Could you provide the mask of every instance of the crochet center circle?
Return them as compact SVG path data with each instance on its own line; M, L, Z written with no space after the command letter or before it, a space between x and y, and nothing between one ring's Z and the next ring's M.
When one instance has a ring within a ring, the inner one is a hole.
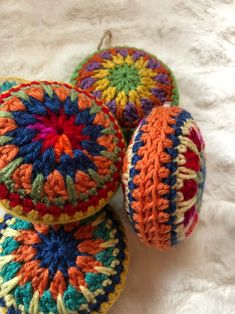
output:
M72 84L90 92L98 98L103 100L117 118L121 126L125 129L132 129L136 127L141 119L150 112L153 107L162 106L165 102L169 102L173 105L178 105L178 93L175 80L170 70L160 61L154 56L136 48L121 47L117 47L101 51L95 53L83 61L75 70L71 79Z
M5 214L4 220L0 225L0 235L1 239L0 248L0 277L1 281L0 294L0 309L7 309L6 313L23 314L48 314L71 313L87 314L92 313L106 313L109 308L116 300L124 286L128 265L128 255L125 235L121 224L111 211L107 209L79 222L70 224L53 226L34 224Z
M72 222L93 214L105 205L119 184L119 174L123 158L124 142L119 126L107 107L96 101L92 96L65 84L53 82L31 82L11 89L0 97L0 197L3 207L12 214L36 222L51 223L49 224Z
M132 141L129 146L125 157L123 175L123 184L125 196L125 207L131 222L139 238L144 244L153 246L163 249L169 248L188 237L193 230L197 222L200 210L205 178L205 167L204 144L200 131L189 113L186 111L176 107L169 108L159 107L153 110L140 124L133 136Z
M127 95L131 90L132 90L137 88L140 83L140 78L138 72L138 71L133 65L129 65L125 64L124 65L118 66L118 65L114 67L114 68L110 70L110 74L108 77L109 82L110 80L110 85L116 88L117 92L120 92L124 90Z

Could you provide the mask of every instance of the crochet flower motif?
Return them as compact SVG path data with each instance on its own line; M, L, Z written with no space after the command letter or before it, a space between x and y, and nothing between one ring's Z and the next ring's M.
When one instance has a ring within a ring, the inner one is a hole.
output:
M172 74L168 68L155 57L141 50L123 47L118 47L95 53L82 62L75 70L71 80L72 84L90 92L98 98L103 100L117 118L121 126L128 129L136 127L141 119L150 112L153 107L162 105L166 102L171 102L173 106L178 104L178 95L175 81Z
M0 297L0 306L6 304L11 300L12 309L19 310L23 313L37 313L48 314L73 312L86 314L92 311L98 311L103 303L109 302L109 293L114 292L121 280L121 276L125 268L124 263L126 259L124 235L119 229L118 223L110 212L106 213L103 212L81 222L60 226L34 225L25 221L6 215L5 220L0 226L2 239L0 246L0 274L1 280Z
M114 118L106 107L94 100L91 96L77 90L66 84L43 82L32 82L12 89L1 98L0 134L0 199L4 200L9 199L9 203L3 204L12 212L16 208L17 214L28 218L34 221L55 222L74 221L85 217L100 209L117 188L124 146L121 132Z

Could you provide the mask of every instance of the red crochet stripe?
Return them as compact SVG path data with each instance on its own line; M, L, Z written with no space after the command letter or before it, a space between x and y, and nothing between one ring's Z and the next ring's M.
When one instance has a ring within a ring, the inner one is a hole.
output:
M35 205L31 199L27 198L21 199L18 193L10 193L8 189L3 182L0 186L0 200L9 199L11 208L21 204L23 212L28 213L35 208L42 217L46 214L51 214L55 217L59 217L60 214L63 213L61 208L55 205L52 205L48 207L42 203L38 203ZM120 170L124 154L122 150L121 157L121 161L117 165L118 170L113 176L113 181L106 184L106 188L99 190L97 195L92 197L86 202L79 202L79 205L77 207L70 205L64 205L64 213L68 213L68 215L73 216L78 210L78 209L84 212L88 211L88 207L95 205L99 203L100 199L106 198L109 191L115 192L119 179L120 174L119 171Z
M20 199L19 195L15 193L11 193L4 184L0 184L0 200L9 199L11 208L16 206L20 205L25 213L29 213L32 210L37 210L40 216L44 216L46 214L51 214L55 217L59 217L61 213L66 213L70 216L73 216L78 210L84 212L88 211L88 207L97 205L102 198L106 199L109 191L115 192L118 182L114 180L119 177L119 173L115 173L113 177L114 179L113 181L106 184L106 188L99 191L97 195L92 197L86 202L79 202L77 207L70 205L65 205L64 210L56 205L52 205L48 207L45 204L41 203L34 204L32 200L28 198Z

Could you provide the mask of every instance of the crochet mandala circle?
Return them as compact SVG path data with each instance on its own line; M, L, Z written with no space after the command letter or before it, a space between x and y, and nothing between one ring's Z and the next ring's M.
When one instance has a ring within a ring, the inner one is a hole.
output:
M72 313L86 314L93 313L106 313L109 308L116 300L124 287L128 265L128 256L126 240L123 228L120 222L109 209L108 209L76 223L52 226L39 224L34 224L5 214L4 220L0 225L0 235L1 239L0 248L0 308L5 309L7 314L49 314Z
M97 101L90 95L69 85L55 82L31 82L11 89L0 96L0 198L2 205L9 213L32 221L52 224L57 223L65 223L79 220L93 214L106 204L118 186L123 157L124 143L121 131L115 119L106 106Z
M14 77L12 78L6 78L8 77L4 78L5 77L1 78L0 79L0 94L7 91L11 88L15 86L19 85L26 82L26 80L19 78Z
M144 244L162 249L168 248L185 239L193 230L197 222L200 210L205 178L205 167L204 144L200 131L189 113L182 109L175 107L170 108L158 107L153 110L140 124L133 136L125 157L123 173L123 185L125 196L125 207L130 219L139 238Z
M116 47L96 52L78 65L71 78L71 83L76 86L90 92L99 99L102 99L116 117L119 123L126 131L134 129L138 124L140 120L150 112L153 107L162 106L165 102L169 102L173 105L178 105L178 93L175 80L172 73L166 65L165 65L154 56L144 51L135 48L121 47Z

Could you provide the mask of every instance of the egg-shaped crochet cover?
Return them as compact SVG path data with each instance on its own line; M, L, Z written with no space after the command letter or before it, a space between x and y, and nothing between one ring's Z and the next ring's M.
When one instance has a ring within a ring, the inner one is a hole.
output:
M140 240L146 245L156 247L160 249L166 249L171 247L188 237L193 230L198 220L198 215L200 211L205 178L205 166L204 143L199 129L192 117L191 114L184 110L176 107L158 107L153 110L140 124L133 136L125 157L122 181L125 195L125 207L135 231Z
M60 314L75 313L80 314L105 313L120 295L125 283L128 265L128 253L126 239L123 228L117 216L109 209L105 209L90 217L75 223L51 226L31 223L6 214L0 226L0 312L8 314Z
M19 85L0 95L0 199L2 207L11 214L31 221L52 224L73 222L93 214L104 206L118 187L125 145L121 130L112 114L107 107L85 92L63 83L46 82L32 82Z

